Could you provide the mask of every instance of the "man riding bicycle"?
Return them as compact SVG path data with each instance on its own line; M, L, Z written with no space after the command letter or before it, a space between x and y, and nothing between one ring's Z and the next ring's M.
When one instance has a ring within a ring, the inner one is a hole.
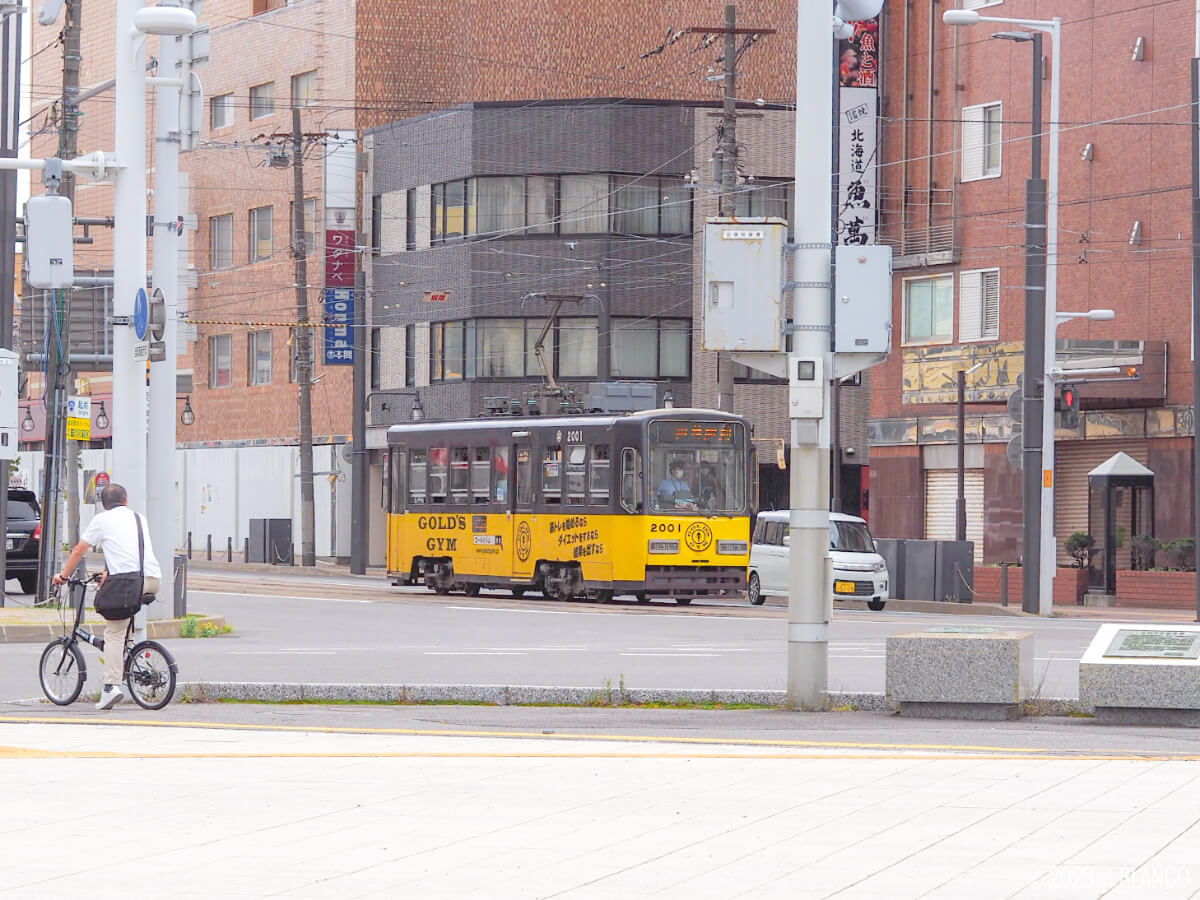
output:
M160 586L161 571L150 542L149 529L145 517L128 508L126 489L120 485L111 483L103 489L100 497L104 510L91 520L65 562L62 571L54 575L53 584L58 585L64 583L92 547L101 547L105 563L105 573L101 583L110 576L139 572L139 557L142 561L140 572L143 578L141 594L156 594ZM130 624L130 618L106 619L104 638L107 652L104 658L103 687L96 709L107 710L126 698L123 686L123 650Z

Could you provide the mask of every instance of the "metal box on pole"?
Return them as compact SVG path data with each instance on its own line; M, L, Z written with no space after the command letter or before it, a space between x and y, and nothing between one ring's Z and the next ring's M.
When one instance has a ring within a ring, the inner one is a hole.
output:
M705 224L704 258L703 349L719 351L757 351L778 352L783 350L783 249L788 225L783 219L771 217L711 218Z
M892 327L892 247L885 245L857 246L838 245L835 249L836 274L835 295L835 353L889 353L891 349Z
M73 249L73 217L71 200L64 196L47 194L32 197L27 201L25 214L26 253L29 267L28 280L31 287L55 290L72 288L74 278Z

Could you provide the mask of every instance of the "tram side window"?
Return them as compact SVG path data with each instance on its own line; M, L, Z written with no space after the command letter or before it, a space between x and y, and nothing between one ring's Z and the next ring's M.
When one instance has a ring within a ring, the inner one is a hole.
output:
M473 503L489 503L491 498L489 490L491 466L490 453L488 448L474 448L471 466L471 488Z
M604 506L609 503L611 476L610 449L607 444L592 445L589 476L590 498L591 505Z
M451 488L451 502L458 504L464 504L469 502L470 473L470 451L466 448L452 448L451 453L451 468L450 472Z
M508 501L509 474L509 449L505 447L498 447L494 449L493 470L493 495L497 503L503 503Z
M432 503L446 503L448 479L448 448L432 448L430 452L429 477L429 495Z
M392 480L390 474L390 469L391 453L385 452L382 459L382 474L381 507L385 512L390 512L395 511L392 505Z
M427 503L427 452L423 450L413 450L410 455L409 482L409 505L418 505Z
M529 506L532 502L532 451L528 448L518 448L516 466L516 498L518 506Z
M544 502L548 504L560 504L562 497L562 448L556 445L543 448L542 475L542 490Z
M587 476L586 461L587 446L583 445L569 445L567 451L567 494L566 503L573 505L582 505L586 503Z
M396 513L403 512L405 507L405 452L401 450L394 450L391 455L392 459L392 464L390 468L390 477L391 511Z
M622 452L621 503L626 510L633 513L640 512L642 507L642 488L640 476L640 454L634 448L624 448Z

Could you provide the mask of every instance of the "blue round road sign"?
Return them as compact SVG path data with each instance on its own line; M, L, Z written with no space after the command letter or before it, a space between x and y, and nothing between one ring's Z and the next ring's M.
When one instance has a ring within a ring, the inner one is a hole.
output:
M149 303L145 289L140 288L135 297L133 316L133 323L138 340L144 340L148 332L149 322Z

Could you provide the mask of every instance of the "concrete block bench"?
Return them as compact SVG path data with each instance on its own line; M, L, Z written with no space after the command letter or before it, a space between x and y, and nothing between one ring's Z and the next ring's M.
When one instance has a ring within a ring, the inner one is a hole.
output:
M1021 702L1031 697L1033 684L1033 635L1032 631L980 626L947 626L889 636L886 642L886 688L888 697L897 704L901 715L924 717L990 720L1007 720L1021 717Z
M1097 721L1120 724L1147 724L1200 726L1200 625L1143 625L1106 623L1101 626L1081 660L1079 668L1080 700L1083 705L1093 707Z

